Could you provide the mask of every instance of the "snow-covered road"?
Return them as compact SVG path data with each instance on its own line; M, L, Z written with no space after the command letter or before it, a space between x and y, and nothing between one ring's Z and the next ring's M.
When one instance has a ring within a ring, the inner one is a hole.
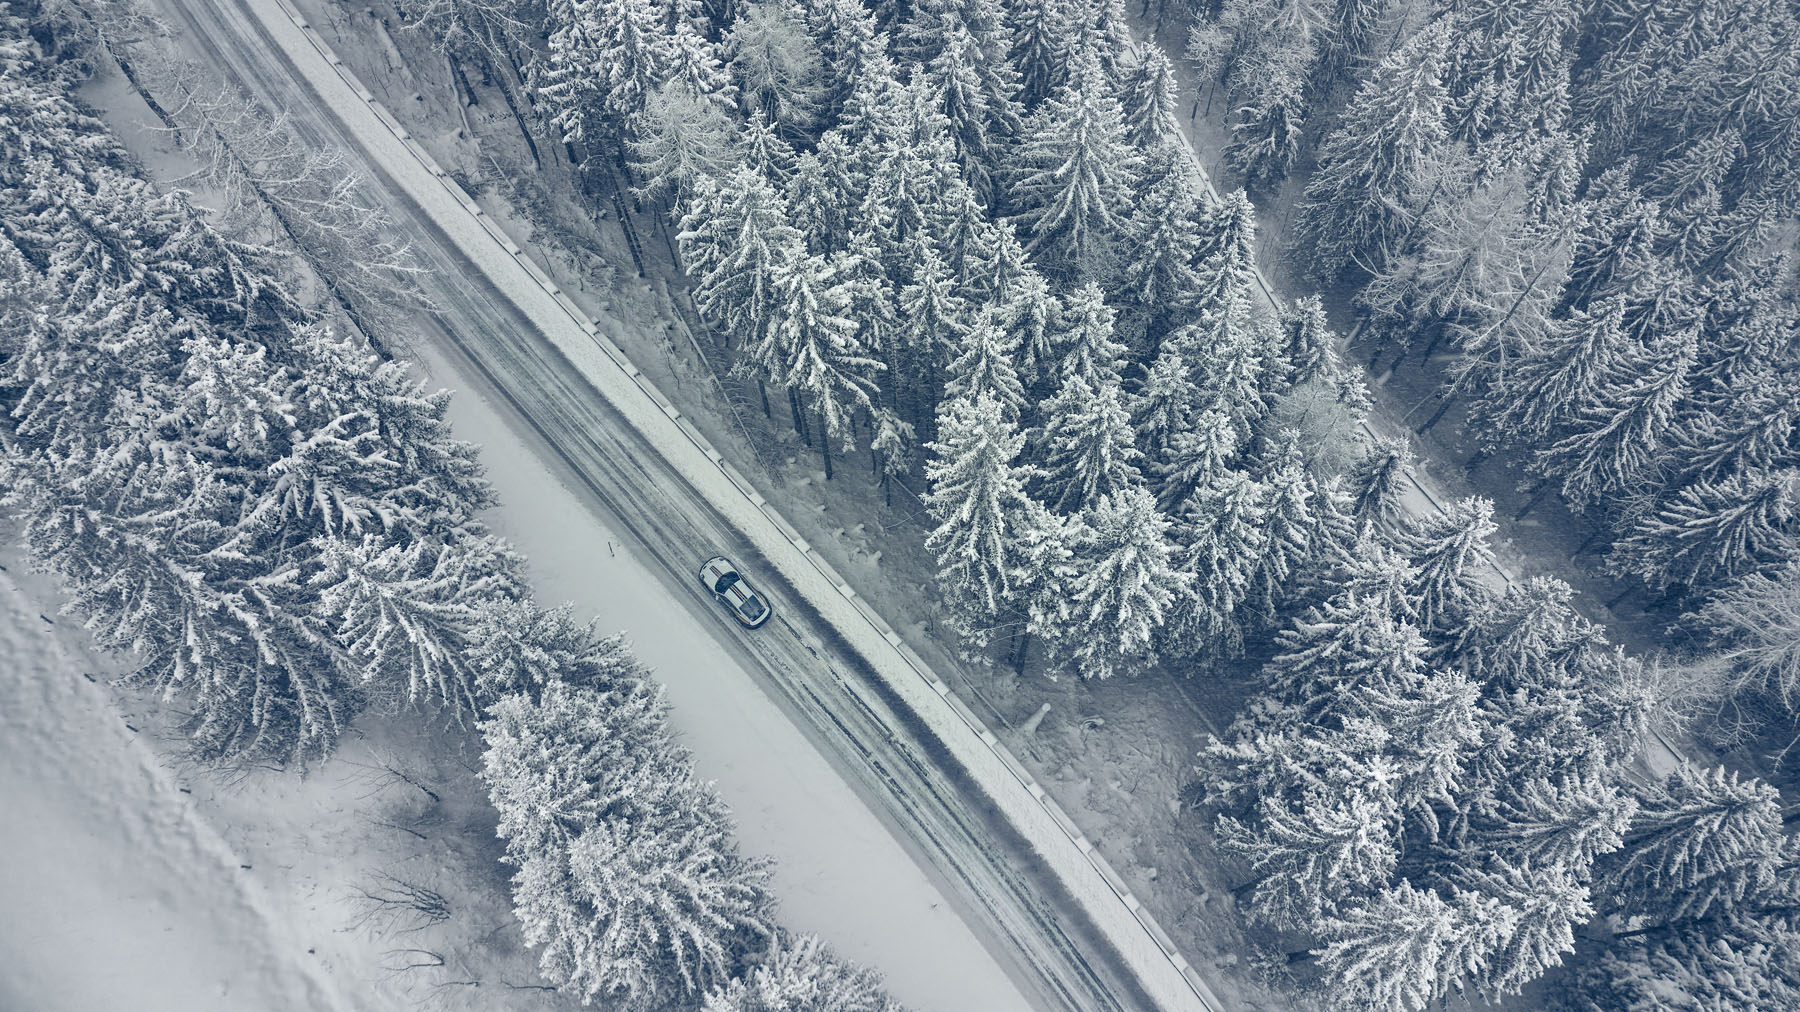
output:
M691 443L679 454L645 440L646 409L680 440L680 430L583 331L558 307L561 297L536 270L527 271L423 168L332 70L274 5L212 0L167 0L200 56L291 112L299 132L346 152L436 271L428 292L445 311L442 368L479 378L456 386L482 391L517 436L509 452L489 447L490 464L500 471L529 456L553 463L576 498L556 523L500 521L534 554L544 597L570 596L629 631L666 677L699 679L676 713L709 774L749 823L746 842L790 864L788 910L793 927L814 930L890 975L899 996L927 1007L1017 1007L1021 993L1037 1008L1083 1010L1199 1007L1181 969L1141 926L1142 912L1098 872L1091 846L1058 828L1041 797L1007 771L991 740L963 724L950 747L941 733L951 705L915 674L902 704L891 671L874 678L871 664L893 665L898 656L864 621L859 648L841 634L859 615L842 597L822 605L818 586L781 579L810 562L750 500L721 493L732 485ZM848 825L847 851L872 839L844 819L795 817L792 804L816 805L813 786L789 787L781 763L801 754L791 741L806 741L903 842L869 861L810 863L806 844L829 849ZM782 619L753 636L727 635L691 573L715 549L731 555L757 574ZM752 722L743 704L720 688L728 682L760 690L790 721ZM624 545L649 568L607 585L596 577ZM581 514L613 528L616 536L565 537L559 525ZM938 928L946 904L961 911L965 934ZM708 750L714 739L748 745L735 759ZM1004 966L1012 984L969 986L965 980L989 980ZM895 882L894 909L870 898ZM636 590L652 579L663 587L664 600ZM776 749L755 737L766 732L792 740ZM864 882L846 885L829 875L847 869ZM671 647L708 652L658 655L664 640ZM757 774L758 751L778 758ZM1012 792L995 806L992 784ZM624 594L617 606L603 603L602 593ZM930 892L934 876L949 904ZM790 843L757 833L792 833ZM511 494L532 497L529 481ZM1148 966L1156 997L1144 989ZM937 711L921 722L920 704Z

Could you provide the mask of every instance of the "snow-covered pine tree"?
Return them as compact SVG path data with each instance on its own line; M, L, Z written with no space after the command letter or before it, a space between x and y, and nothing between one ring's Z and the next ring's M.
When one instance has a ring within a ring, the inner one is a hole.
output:
M1247 185L1265 193L1277 188L1299 155L1308 109L1308 95L1318 58L1316 42L1303 33L1286 37L1277 44L1265 44L1240 62L1233 73L1232 90L1236 104L1230 124L1232 138L1223 152L1228 163L1242 175ZM1290 1L1281 6L1286 11L1304 11L1314 5Z
M1415 626L1396 614L1396 586L1401 592L1410 574L1403 561L1379 546L1365 542L1367 576L1353 576L1347 586L1299 617L1276 637L1276 652L1263 672L1273 694L1312 720L1363 713L1368 707L1365 689L1392 694L1417 683L1425 666L1426 643Z
M544 55L531 63L532 91L546 104L546 116L565 142L601 146L622 137L631 118L644 108L648 98L673 76L676 51L673 37L665 25L663 9L653 0L557 0L547 5L546 44Z
M603 690L558 682L547 682L536 699L514 693L497 700L482 728L487 744L483 775L500 818L498 834L507 841L506 861L514 866L514 904L528 944L540 948L540 967L548 978L589 1002L601 997L624 1008L645 1008L726 983L745 951L772 933L766 863L739 856L724 806L706 785L695 782L687 755L669 739L661 694L639 678Z
M1380 62L1345 111L1339 126L1321 146L1317 158L1319 167L1306 187L1306 201L1294 222L1292 248L1309 275L1321 281L1337 278L1350 264L1398 236L1418 167L1445 141L1447 92L1441 78L1451 30L1448 19L1439 19L1418 32Z
M1075 520L1067 541L1073 555L1055 593L1040 596L1033 608L1031 629L1045 639L1055 666L1091 679L1138 674L1156 664L1154 645L1158 631L1188 588L1191 577L1173 566L1167 534L1169 523L1147 491L1137 486L1099 495Z
M1173 511L1192 494L1210 487L1230 470L1240 448L1239 436L1228 415L1215 407L1193 415L1193 425L1172 431L1162 460L1154 465L1158 480L1158 501L1166 510Z
M1719 591L1689 620L1709 633L1719 661L1731 666L1736 685L1766 688L1791 709L1800 698L1800 559L1791 559L1783 566L1767 572L1749 573Z
M1202 277L1193 267L1199 244L1196 219L1199 200L1185 155L1169 142L1147 149L1141 189L1133 202L1133 242L1122 263L1123 283L1139 306L1151 317L1148 336L1154 345L1170 325L1183 317L1187 302L1202 286Z
M1017 337L1019 344L1019 361L1021 378L1030 388L1038 388L1055 377L1065 341L1063 305L1043 276L1035 271L1027 271L1019 276L1008 288L1000 303L999 309L1002 325Z
M1064 85L1068 74L1072 35L1078 4L1075 0L1015 0L1009 7L1013 39L1012 61L1018 68L1021 80L1020 99L1027 110L1034 110Z
M1564 957L1575 950L1575 930L1592 919L1594 912L1584 874L1566 865L1512 866L1496 858L1488 866L1465 876L1472 892L1499 904L1501 919L1484 946L1469 953L1480 961L1471 965L1471 982L1482 994L1519 994L1523 988L1563 962Z
M717 103L696 94L684 83L671 80L650 94L634 120L630 145L633 157L632 165L641 181L638 193L652 199L667 198L674 213L679 214L702 180L724 175L730 162L732 125Z
M1315 790L1303 793L1294 801L1264 795L1255 813L1255 822L1247 824L1224 814L1217 819L1220 846L1245 858L1256 875L1248 906L1255 918L1280 929L1309 931L1339 912L1339 904L1371 895L1390 883L1398 862L1397 833L1399 814L1389 793L1377 782L1350 782L1342 795Z
M1781 801L1776 789L1760 780L1740 778L1722 767L1706 770L1684 762L1661 783L1640 791L1638 812L1626 834L1623 847L1606 858L1601 870L1608 911L1656 925L1696 919L1741 905L1755 906L1779 889L1792 892L1793 867L1782 868L1788 848L1783 834ZM1778 885L1778 875L1787 875L1789 881Z
M1644 353L1645 373L1609 377L1561 439L1538 452L1531 466L1557 482L1564 497L1577 508L1587 506L1595 497L1630 487L1652 468L1658 450L1668 439L1674 414L1687 394L1689 372L1697 352L1698 334L1691 330L1665 335Z
M1122 232L1127 218L1136 158L1124 134L1121 108L1095 48L1080 47L1071 61L1068 81L1027 121L1014 157L1016 165L1007 195L1022 235L1029 237L1025 248L1055 270L1077 280L1105 276L1111 271L1114 236Z
M949 378L945 387L945 398L972 401L985 392L1001 405L1009 420L1018 423L1026 398L1014 364L1019 338L1002 327L999 309L990 304L978 314L966 340L966 348L951 365Z
M1067 295L1063 301L1062 322L1063 327L1060 372L1062 376L1079 375L1094 389L1119 382L1127 347L1115 338L1116 313L1105 301L1103 291L1097 283L1089 282Z
M1468 779L1466 771L1475 750L1487 741L1490 721L1480 712L1480 688L1460 671L1434 671L1392 681L1379 681L1363 686L1358 704L1366 716L1353 718L1352 727L1381 742L1381 754L1390 761L1393 779L1388 786L1401 812L1422 829L1425 839L1435 841L1443 837L1441 814L1457 814L1465 804L1461 795Z
M754 109L736 136L734 147L735 163L750 168L766 178L778 189L782 189L793 175L796 157L794 149L780 135L775 124L767 119L762 109Z
M1067 515L1098 504L1099 500L1138 487L1143 482L1138 466L1140 457L1118 379L1103 379L1102 385L1095 387L1079 371L1068 373L1055 397L1044 406L1044 422L1041 438L1043 466L1043 498L1055 509Z
M784 936L769 958L708 995L704 1012L904 1012L901 1006L882 991L879 978L872 971L842 962L816 935Z
M1511 866L1543 869L1560 866L1574 870L1577 880L1586 880L1595 862L1623 846L1625 834L1637 811L1637 799L1621 788L1617 775L1596 762L1553 778L1533 778L1506 783L1490 812L1479 816L1474 830L1479 847L1496 853Z
M1181 144L1181 137L1177 119L1178 105L1175 68L1159 45L1146 46L1142 58L1132 67L1122 90L1122 106L1127 139L1139 150L1148 153L1161 147Z
M990 114L987 95L982 89L980 66L985 56L956 13L949 13L940 28L942 33L941 49L930 61L927 69L941 108L947 120L964 181L984 199L992 193L991 169L993 160L988 133Z
M912 281L900 289L897 303L901 321L891 358L901 415L922 432L931 432L932 414L938 410L945 373L953 356L962 349L971 321L971 308L955 292L954 280L930 237L919 232L903 245L911 265Z
M879 389L874 375L886 367L870 355L858 338L859 324L850 314L850 295L835 277L832 263L814 255L802 255L779 267L776 276L776 302L769 328L768 348L785 355L785 361L757 364L780 369L781 383L810 402L822 421L821 440L838 440L846 453L854 448L851 423L857 411L873 412ZM760 355L763 349L754 347L750 353Z
M1351 496L1351 518L1360 531L1369 532L1384 540L1391 540L1401 532L1405 511L1401 501L1407 484L1413 475L1415 460L1410 448L1403 439L1377 436L1349 477L1348 490Z
M1153 359L1138 386L1137 392L1129 397L1130 410L1139 445L1152 471L1160 473L1170 463L1169 452L1173 440L1193 427L1193 408L1198 398L1198 389L1190 378L1188 364L1172 349L1166 349Z
M1282 619L1285 604L1295 592L1294 581L1310 569L1331 564L1325 546L1316 542L1321 524L1318 512L1331 506L1319 501L1301 450L1294 439L1279 441L1257 477L1267 489L1266 539L1245 604L1246 620L1256 628L1267 629L1276 626Z
M1471 412L1493 441L1528 446L1538 445L1573 421L1584 404L1591 403L1608 377L1625 369L1632 348L1624 332L1625 299L1622 294L1574 311L1557 322L1541 344L1528 350L1528 354L1492 371L1484 389L1471 405Z
M780 267L799 256L804 242L798 230L788 223L784 203L768 179L748 166L738 166L720 181L703 185L684 218L677 238L685 268L697 281L694 295L698 308L752 348L765 343L776 300L775 277Z
M1228 658L1242 652L1243 631L1237 612L1247 595L1266 549L1265 502L1266 490L1242 472L1226 470L1200 485L1186 498L1177 514L1177 566L1191 580L1186 594L1178 600L1165 640L1176 654Z
M1421 627L1429 632L1447 632L1458 625L1486 590L1478 570L1493 561L1487 542L1497 528L1492 519L1493 502L1480 497L1466 497L1450 504L1446 509L1408 522L1398 537L1400 547L1412 566L1415 576L1413 587Z
M1023 603L1023 595L1044 578L1044 542L1058 537L1056 519L1025 490L1036 469L1016 461L1025 441L994 398L979 394L973 401L951 400L944 403L937 441L929 445L934 457L925 465L930 489L925 499L939 525L925 541L938 558L940 586L963 635L973 643L984 644L997 618Z
M437 542L422 538L399 544L370 534L357 541L325 540L318 557L319 571L309 578L308 585L317 589L316 619L362 666L362 682L378 691L391 691L410 706L438 708L457 723L482 711L481 671L472 664L466 648L483 608L526 596L521 560L491 538L479 536Z
M1504 926L1495 922L1505 915L1474 894L1457 892L1451 902L1432 889L1420 889L1404 879L1369 902L1326 921L1320 932L1326 944L1316 951L1332 1001L1337 1008L1391 1012L1422 1012L1484 964L1481 956Z
M1714 482L1702 481L1682 489L1653 515L1640 519L1609 553L1606 565L1616 573L1638 576L1658 590L1676 584L1698 589L1711 587L1742 574L1789 559L1800 545L1800 524L1796 524L1796 499L1800 494L1800 467L1778 472L1751 472Z

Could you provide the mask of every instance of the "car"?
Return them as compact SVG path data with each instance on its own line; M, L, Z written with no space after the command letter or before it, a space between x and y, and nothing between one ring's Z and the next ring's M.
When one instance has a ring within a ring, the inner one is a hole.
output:
M756 628L765 623L771 615L770 605L741 576L729 560L720 555L707 560L700 570L700 581L716 599L727 607L740 624L748 628Z

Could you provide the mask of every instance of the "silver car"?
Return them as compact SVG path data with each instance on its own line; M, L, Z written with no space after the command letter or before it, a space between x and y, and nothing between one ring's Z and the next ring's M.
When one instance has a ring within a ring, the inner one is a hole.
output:
M744 581L730 561L723 557L713 557L704 564L700 571L701 582L734 616L745 628L755 628L767 622L771 612L767 602Z

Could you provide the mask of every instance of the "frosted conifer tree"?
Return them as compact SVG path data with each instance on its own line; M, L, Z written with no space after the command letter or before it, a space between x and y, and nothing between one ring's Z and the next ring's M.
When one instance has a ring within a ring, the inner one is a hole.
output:
M1015 156L1017 165L1009 190L1010 204L1018 209L1015 219L1029 251L1078 279L1104 275L1111 267L1113 237L1122 230L1127 219L1135 162L1123 129L1120 107L1094 49L1078 48L1067 83L1028 120Z
M1189 595L1181 600L1169 637L1183 653L1228 658L1242 652L1242 630L1237 613L1249 590L1266 546L1264 489L1242 472L1225 471L1196 488L1177 513L1180 548L1177 561L1181 571L1190 577Z
M1078 4L1073 0L1020 0L1009 5L1013 26L1013 61L1019 69L1021 80L1021 100L1027 109L1034 109L1058 90L1067 80L1071 48L1070 41Z
M1766 687L1790 707L1800 698L1800 560L1792 559L1785 565L1765 573L1750 573L1722 589L1691 619L1694 624L1709 631L1718 649L1717 659L1732 666L1739 684Z
M1158 476L1158 499L1165 509L1173 511L1194 492L1208 488L1228 472L1240 449L1239 436L1229 417L1223 411L1213 408L1195 414L1192 427L1176 430L1170 437L1162 462L1154 467Z
M1079 375L1095 389L1119 381L1126 347L1114 337L1116 314L1104 301L1104 294L1098 285L1090 282L1066 296L1063 308L1063 349L1061 371L1062 376Z
M705 1012L904 1012L901 1006L882 992L878 977L871 971L844 963L815 936L784 937L770 958L707 996Z
M976 192L984 197L991 193L990 167L992 160L988 135L989 109L979 70L984 55L958 16L950 14L942 26L942 49L929 63L929 74L948 124L963 178Z
M1156 471L1167 465L1167 453L1173 440L1191 428L1194 404L1198 399L1198 390L1188 375L1188 364L1172 349L1164 349L1152 362L1140 383L1138 392L1130 398L1131 415L1141 448Z
M1614 547L1607 560L1613 572L1639 576L1656 589L1675 584L1704 588L1792 556L1800 530L1795 524L1796 496L1800 494L1800 468L1779 472L1754 472L1716 482L1700 482L1683 489L1654 515L1641 520Z
M1384 537L1397 533L1404 515L1401 500L1407 482L1413 475L1414 456L1404 441L1394 438L1378 437L1350 476L1351 516L1359 529L1371 530Z
M1375 783L1355 783L1343 796L1329 797L1318 791L1305 793L1296 804L1270 796L1262 797L1253 825L1222 815L1217 822L1221 846L1245 858L1257 876L1248 906L1256 918L1269 925L1292 930L1310 930L1338 911L1340 901L1371 894L1390 882L1398 861L1396 832L1399 820L1392 798Z
M1627 832L1623 848L1609 856L1603 866L1604 889L1613 912L1659 924L1705 917L1712 912L1758 901L1776 888L1778 869L1785 856L1780 797L1774 788L1756 779L1744 780L1720 767L1708 771L1683 763L1662 783L1640 793L1638 813Z
M1294 249L1303 251L1309 274L1322 281L1337 277L1355 258L1365 255L1396 236L1418 165L1446 140L1445 105L1449 97L1440 77L1450 34L1447 19L1440 19L1410 38L1377 66L1345 111L1338 129L1319 147L1318 169L1306 187L1306 200L1294 224Z
M783 187L792 176L796 157L793 149L779 134L775 124L766 119L761 109L757 109L750 115L737 136L735 146L736 162L761 174L779 189Z
M1077 371L1066 377L1056 396L1044 407L1043 452L1043 487L1045 500L1056 510L1069 514L1097 504L1101 498L1137 487L1142 481L1138 466L1140 458L1121 388L1115 378L1096 389Z
M978 315L968 335L966 348L952 364L945 390L945 397L972 401L985 392L1001 405L1010 420L1017 422L1026 398L1014 364L1018 338L1003 328L997 312L991 305Z
M1479 580L1479 568L1493 561L1487 541L1497 529L1492 519L1492 501L1476 497L1468 497L1454 502L1444 511L1410 521L1398 538L1402 550L1412 565L1415 576L1413 591L1417 598L1420 625L1427 630L1438 630L1456 624L1485 590Z
M740 99L746 112L760 112L772 123L787 130L809 127L815 122L823 95L822 71L817 48L807 36L801 16L789 0L769 0L749 6L727 33L725 44L729 67L738 87Z
M851 420L856 411L872 411L879 392L874 375L886 366L870 356L857 337L858 324L849 314L849 295L837 282L830 265L820 257L802 256L781 267L776 278L778 299L770 328L769 348L783 353L785 362L768 364L780 368L783 384L808 398L824 423L821 438L842 441L846 453L853 448Z
M1159 46L1145 46L1142 60L1131 68L1123 88L1122 103L1127 139L1141 151L1150 152L1161 146L1181 143L1177 119L1177 82L1174 66Z
M635 116L631 146L634 168L642 182L639 193L651 198L667 196L678 211L693 194L702 179L723 176L729 163L732 125L717 104L693 93L683 82L668 82L647 97L643 110Z
M1175 317L1203 282L1192 266L1199 246L1195 219L1199 201L1192 181L1177 160L1185 158L1170 142L1148 150L1143 178L1149 185L1134 202L1133 243L1123 263L1123 279L1134 299L1157 319L1158 324Z
M717 184L704 187L682 220L678 239L685 268L696 279L695 300L701 310L752 347L764 344L777 297L775 278L781 266L797 258L804 243L799 231L787 223L783 200L767 179L750 167L739 166Z
M1020 276L1008 290L1000 305L1002 325L1016 335L1019 345L1021 379L1033 387L1055 374L1061 358L1063 318L1062 304L1041 274L1030 270Z
M643 109L650 96L673 75L676 49L655 0L558 0L548 6L546 55L534 65L534 92L547 101L549 119L566 142L597 144L620 136L630 118Z
M1652 468L1657 450L1668 439L1674 413L1688 392L1688 373L1697 352L1697 334L1689 331L1665 336L1648 354L1649 370L1642 375L1611 378L1583 408L1568 434L1536 455L1532 466L1560 483L1561 493L1578 508L1591 502L1595 496L1628 488Z
M709 788L694 781L686 754L669 740L661 694L637 680L606 690L548 682L537 700L508 694L494 704L482 729L488 744L483 773L500 820L498 832L507 842L506 861L515 866L514 903L527 943L541 949L540 966L547 977L590 1002L600 997L625 1008L642 1008L699 993L728 979L741 952L771 934L766 864L738 856L725 809Z
M983 643L994 618L1020 603L1020 593L1039 579L1037 542L1054 535L1055 520L1025 489L1035 470L1016 461L1025 441L993 397L978 394L974 401L947 400L925 474L931 487L924 500L940 523L925 542L938 556L940 584L965 634Z
M1333 1003L1341 1008L1390 1012L1422 1012L1469 974L1472 965L1466 954L1484 948L1480 943L1490 939L1493 910L1471 894L1458 894L1456 904L1446 900L1437 892L1404 882L1384 891L1372 902L1327 921L1322 931L1327 942L1317 953Z
M1094 679L1139 673L1155 663L1154 639L1180 596L1186 593L1191 577L1173 567L1167 535L1168 523L1147 491L1136 487L1101 495L1076 521L1069 542L1074 558L1057 594L1041 597L1032 614L1032 629L1045 637L1057 667Z
M1638 807L1635 797L1620 788L1617 779L1596 763L1552 778L1535 778L1506 785L1490 817L1482 820L1479 839L1513 866L1545 869L1560 866L1575 869L1584 880L1596 861L1620 848Z

